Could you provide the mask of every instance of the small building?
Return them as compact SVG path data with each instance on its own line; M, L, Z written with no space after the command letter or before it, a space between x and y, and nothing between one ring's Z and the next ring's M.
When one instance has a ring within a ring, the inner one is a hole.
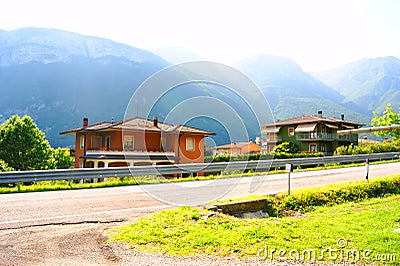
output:
M256 154L261 152L261 147L256 144L250 139L250 141L248 142L240 142L223 145L214 147L214 153L213 151L214 156L219 154L223 154L225 153L230 155L251 154Z
M261 133L263 134L262 143L263 152L267 153L272 152L275 146L283 142L291 142L297 146L300 152L322 152L330 156L338 146L354 144L358 144L358 134L337 135L337 131L347 129L356 129L364 125L364 124L348 120L345 120L343 113L340 118L328 117L322 117L322 111L319 111L317 116L313 115L307 115L283 120L279 120L272 124L262 125Z
M145 165L175 164L184 163L204 163L204 138L211 135L215 135L215 133L183 125L175 125L159 122L157 116L152 120L137 117L131 119L114 122L102 122L90 125L89 126L87 117L83 119L82 127L69 130L59 133L63 134L75 135L75 168L90 168Z

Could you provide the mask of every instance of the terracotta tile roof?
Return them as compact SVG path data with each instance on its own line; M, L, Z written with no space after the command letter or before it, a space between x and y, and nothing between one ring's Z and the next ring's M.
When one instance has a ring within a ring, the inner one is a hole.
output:
M271 124L266 124L262 126L264 128L271 127L288 125L297 124L306 124L318 122L336 124L338 123L350 126L353 128L363 126L364 124L357 122L349 120L342 120L341 118L325 117L321 117L323 118L313 115L304 115L302 116L296 117L283 120L278 120Z
M92 131L113 130L124 130L143 131L164 132L171 133L175 132L196 134L207 135L214 135L216 133L184 125L175 125L164 123L158 121L157 128L154 124L154 121L152 120L136 117L124 121L110 122L102 122L90 125L86 127L81 127L61 132L60 134L75 134L78 132Z
M214 147L217 149L225 149L236 148L240 148L244 147L248 145L251 145L252 142L239 142L235 143L232 143L219 146Z

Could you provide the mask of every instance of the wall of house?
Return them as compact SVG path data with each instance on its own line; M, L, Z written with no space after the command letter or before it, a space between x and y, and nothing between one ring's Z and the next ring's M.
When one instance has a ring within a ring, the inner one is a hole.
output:
M291 142L295 144L298 148L300 150L308 150L308 146L301 142L296 139L296 134L295 132L294 136L289 136L289 128L294 128L297 126L293 125L289 125L291 126L282 126L278 134L282 139L282 142Z
M179 142L179 162L177 163L203 163L204 161L204 136L202 135L182 134L184 135L180 135ZM194 150L186 150L186 139L188 138L193 138L194 140Z
M79 168L81 161L83 164L83 159L80 159L80 157L84 155L84 150L82 149L80 149L80 137L85 134L79 133L74 137L76 137L75 142L75 161L74 166L75 168Z
M75 145L75 168L79 168L80 164L84 162L85 161L79 157L84 156L84 154L85 150L104 149L106 145L105 140L105 136L110 136L110 150L122 150L121 139L121 132L117 131L111 131L107 132L86 132L78 133L76 134ZM96 147L92 147L92 136L101 136L102 138L102 142L100 146ZM81 149L80 145L81 139L80 141L81 136L85 136L85 148Z
M172 151L174 152L177 157L179 153L179 143L178 141L179 137L179 133L168 133L170 134L165 134L165 147L166 151ZM178 158L176 158L176 163L178 163Z
M241 148L237 147L231 147L233 148L229 148L229 152L228 153L232 155L238 155L242 153L241 150Z
M284 142L288 141L294 143L298 147L300 151L310 151L310 144L314 144L317 146L317 150L319 153L322 149L322 145L325 144L326 150L325 148L325 153L329 155L333 154L333 153L338 146L345 145L350 145L351 143L358 144L357 140L352 142L348 141L336 141L338 140L332 141L319 140L311 141L313 140L305 141L299 141L295 138L297 134L308 134L306 133L297 133L295 132L294 136L289 136L289 128L292 127L296 128L297 125L292 125L288 126L282 126L279 132L279 136L282 137L282 141ZM336 134L337 130L325 126L326 125L318 124L316 129L317 133L322 133L324 127L325 127L325 133L330 134Z
M145 142L144 149L142 150L153 151L161 151L161 133L155 132L146 132L145 135Z
M110 150L122 150L122 143L121 138L122 140L122 135L120 131L109 131L105 132L86 132L86 149L89 150L94 150L105 149L106 147L106 136L110 136ZM96 147L92 145L92 137L94 136L100 136L102 137L102 141L101 145Z
M165 147L163 147L164 151L174 151L179 157L176 162L177 163L204 162L204 136L200 135L196 135L184 134L179 136L179 134L174 133L172 134L165 134ZM77 133L75 143L75 167L79 168L80 164L85 161L79 157L84 156L84 151L91 150L106 149L105 144L105 137L110 135L110 150L115 151L123 151L123 140L122 131L110 131L108 132L95 132ZM161 133L155 132L146 132L145 139L142 132L130 132L124 131L124 135L134 135L134 150L139 151L161 151ZM92 136L102 136L102 145L98 147L92 147ZM186 150L186 138L190 137L194 139L194 150ZM80 137L84 134L86 139L85 144L85 149L80 149ZM88 163L84 167L91 167Z

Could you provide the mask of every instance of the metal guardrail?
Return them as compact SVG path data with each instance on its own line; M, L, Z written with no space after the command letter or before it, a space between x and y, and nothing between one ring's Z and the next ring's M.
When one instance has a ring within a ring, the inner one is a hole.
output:
M205 173L235 170L245 170L266 171L272 168L284 168L286 164L292 164L295 166L321 165L331 163L343 163L362 162L369 158L369 161L395 159L400 157L400 152L391 152L389 153L383 153L337 156L316 157L306 158L277 159L254 161L246 161L194 164L169 165L155 166L144 166L105 168L89 168L71 169L49 170L22 171L8 172L0 172L0 183L16 183L55 180L72 180L81 179L104 178L124 176L164 175L204 172Z

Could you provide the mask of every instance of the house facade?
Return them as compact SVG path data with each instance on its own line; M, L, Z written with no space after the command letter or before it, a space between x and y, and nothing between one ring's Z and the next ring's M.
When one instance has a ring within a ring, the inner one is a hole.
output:
M250 141L248 142L241 142L228 144L214 147L213 154L214 156L220 154L238 155L243 154L249 154L260 153L261 151L261 147L256 144L250 139Z
M337 131L347 129L356 129L364 125L364 124L348 120L345 120L344 116L342 113L341 118L323 117L321 111L319 111L317 116L313 115L307 115L284 120L279 120L272 124L263 125L261 132L263 136L262 141L263 152L269 153L272 152L275 146L283 142L291 142L297 146L300 152L322 152L328 155L332 155L336 148L343 145L358 144L358 134L337 135Z
M59 133L63 134L75 135L75 168L88 168L111 167L146 165L176 164L185 163L200 163L204 162L204 139L206 136L215 135L215 133L183 125L174 125L159 122L157 117L151 120L136 117L131 119L114 122L103 122L89 125L87 117L83 119L82 127L69 130Z

